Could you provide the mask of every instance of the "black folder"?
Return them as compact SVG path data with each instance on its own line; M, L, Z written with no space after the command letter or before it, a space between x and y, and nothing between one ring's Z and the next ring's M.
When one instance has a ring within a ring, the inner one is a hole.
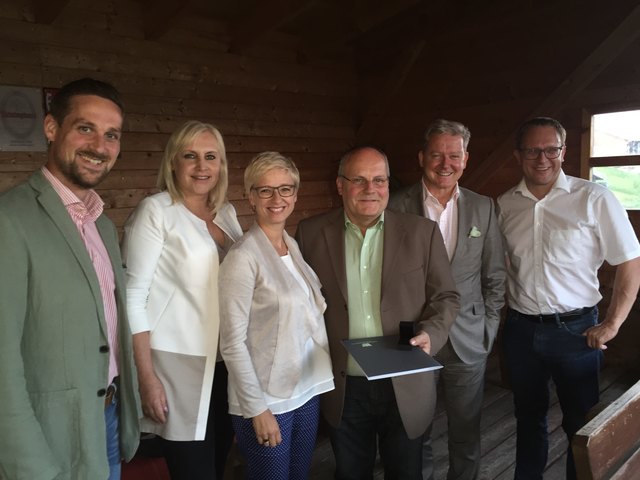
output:
M341 340L344 346L362 369L368 379L372 380L411 374L439 369L443 366L420 348L411 346L407 347L398 344L398 336L386 336Z

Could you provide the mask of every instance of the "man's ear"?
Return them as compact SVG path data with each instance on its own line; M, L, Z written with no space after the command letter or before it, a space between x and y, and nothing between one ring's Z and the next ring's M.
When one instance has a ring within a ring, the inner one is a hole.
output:
M522 163L520 155L520 151L517 149L513 151L513 155L515 158L518 164L518 165L522 165Z
M418 153L419 164L421 168L424 168L423 161L424 163L424 154L423 150L420 150Z
M59 127L57 122L51 114L46 114L44 121L44 132L46 137L49 142L53 142L55 140L57 133Z
M336 182L337 190L339 195L342 196L342 186L343 188L342 179L339 177L336 178Z

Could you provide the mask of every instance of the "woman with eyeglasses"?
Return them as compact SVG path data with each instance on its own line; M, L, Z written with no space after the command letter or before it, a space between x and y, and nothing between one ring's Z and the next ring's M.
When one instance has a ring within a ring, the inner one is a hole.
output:
M255 215L255 222L248 232L232 247L221 266L219 287L221 310L221 350L229 372L229 408L239 448L247 463L246 478L251 479L307 479L315 443L319 414L319 395L334 388L328 344L323 315L326 306L317 276L304 261L296 243L285 231L285 222L294 210L299 184L299 172L292 161L276 152L263 152L255 157L245 171L244 178L245 190Z

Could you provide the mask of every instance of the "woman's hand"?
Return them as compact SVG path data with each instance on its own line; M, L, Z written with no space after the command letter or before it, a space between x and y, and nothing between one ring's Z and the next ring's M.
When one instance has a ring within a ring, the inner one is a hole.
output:
M282 439L278 423L271 411L267 409L263 412L255 417L252 418L253 427L256 434L258 444L268 447L277 447L282 441Z
M167 420L168 406L165 391L162 383L156 375L145 377L139 377L139 383L142 408L144 415L156 422L164 424Z

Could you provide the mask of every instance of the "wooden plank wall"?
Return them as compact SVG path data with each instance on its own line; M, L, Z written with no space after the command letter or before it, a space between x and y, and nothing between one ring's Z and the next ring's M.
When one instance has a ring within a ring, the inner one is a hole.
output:
M57 87L73 79L90 76L111 82L121 91L127 109L121 159L98 191L108 204L107 213L120 228L132 210L143 197L153 192L161 154L169 134L186 120L193 119L214 123L224 134L230 169L229 197L238 210L243 227L247 228L252 221L247 202L243 198L242 176L244 167L255 153L267 150L278 150L293 158L301 171L302 183L296 210L290 222L292 231L300 218L329 209L336 204L334 181L339 155L354 141L355 75L350 58L302 63L297 62L295 39L274 33L241 56L229 53L229 35L224 25L195 16L182 16L176 26L156 41L145 40L143 32L145 14L140 3L126 0L99 2L72 0L52 25L35 24L30 0L7 0L0 9L0 84L36 87ZM0 152L0 192L23 180L45 160L45 154Z
M389 155L392 173L399 186L414 183L420 178L417 156L425 126L438 117L464 122L471 129L470 158L465 175L472 173L475 165L491 154L514 130L622 21L633 6L633 2L620 1L615 9L608 4L589 2L577 15L571 2L541 5L533 10L484 19L453 33L445 33L429 42L389 113L385 128L377 133L378 141ZM640 42L636 41L622 51L610 52L616 59L586 88L553 115L562 122L568 132L566 161L563 169L567 174L579 176L583 111L599 107L640 108L640 71L637 66L640 55ZM640 305L637 301L632 313L607 353L607 360L614 363L632 363L640 366L640 349L636 346L640 334ZM504 166L496 170L483 186L475 190L495 198L519 181L522 173L513 159ZM600 271L602 295L601 317L605 314L613 283L613 269L605 265ZM378 79L373 76L365 86L365 96L373 98ZM640 234L640 211L630 211L630 218L636 230ZM465 186L465 176L460 182Z
M145 40L143 32L145 14L139 2L118 0L97 3L86 0L72 0L52 25L35 24L30 0L4 0L0 9L0 84L39 87L57 87L66 82L87 75L113 82L121 91L127 106L123 156L99 191L108 204L107 213L120 228L136 204L154 190L160 156L169 134L181 123L193 118L217 124L225 136L230 166L230 198L236 206L246 229L251 222L250 212L242 194L242 170L253 154L265 150L279 150L292 157L301 169L302 187L289 230L294 230L299 219L338 206L334 183L339 155L355 141L358 100L365 106L375 101L387 70L377 67L358 80L352 58L298 63L295 39L275 33L242 55L228 53L230 38L224 25L196 16L182 16L177 25L156 41ZM576 16L575 2L545 2L526 11L518 8L500 15L489 14L464 24L464 28L430 37L417 64L397 95L382 127L372 138L388 152L394 178L405 185L419 179L416 155L425 125L439 116L462 121L472 129L468 173L495 149L621 21L632 0L621 0L615 9L602 2L592 2ZM579 174L581 122L584 108L607 105L640 106L639 41L621 52L611 52L619 57L592 84L556 115L568 130L567 174ZM23 180L44 161L44 154L0 152L0 192ZM617 341L621 361L640 361L636 340L640 334L640 308L636 308ZM497 170L479 191L494 197L516 183L520 174L514 161ZM603 269L604 307L610 294L612 275ZM633 211L631 220L640 227L640 215Z

